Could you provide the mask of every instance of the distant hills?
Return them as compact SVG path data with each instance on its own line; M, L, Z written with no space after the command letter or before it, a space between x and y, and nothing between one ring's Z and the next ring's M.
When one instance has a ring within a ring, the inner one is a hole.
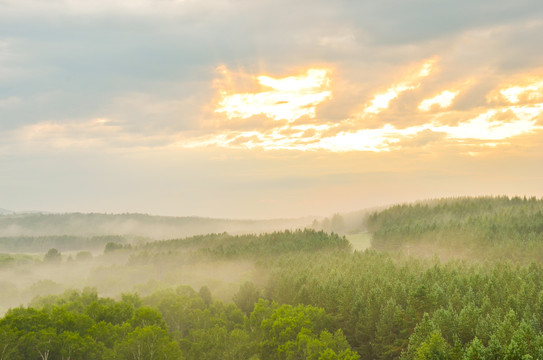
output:
M310 226L315 218L311 217L292 219L249 220L237 220L194 217L176 217L156 216L141 214L121 214L79 213L57 214L35 213L15 213L2 209L0 213L0 237L37 236L54 236L65 235L90 237L95 236L126 236L143 237L151 239L169 239L203 234L228 232L234 234L258 233L300 228Z
M0 209L0 215L4 215L13 214L13 212L9 210L1 208Z

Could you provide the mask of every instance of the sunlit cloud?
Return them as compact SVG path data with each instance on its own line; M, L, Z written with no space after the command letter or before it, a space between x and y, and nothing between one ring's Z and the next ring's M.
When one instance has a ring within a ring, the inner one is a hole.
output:
M425 99L419 104L418 109L424 112L429 112L434 106L444 109L448 108L459 93L458 91L450 91L446 90L431 98Z
M324 69L308 69L304 74L282 78L275 78L263 75L256 77L256 80L260 86L260 91L252 93L235 93L236 89L224 88L220 90L221 98L215 110L216 113L224 113L228 119L237 118L245 119L257 115L262 115L275 120L284 120L293 121L303 116L308 116L313 119L316 115L316 106L333 96L329 88L329 71ZM224 67L220 69L225 78L231 77L229 71ZM224 83L231 85L231 80Z
M408 75L403 81L390 87L386 92L375 95L368 105L367 104L362 112L362 116L373 114L378 114L389 107L391 101L399 97L404 92L418 88L422 79L429 76L436 61L435 59L430 59L417 66L417 71L413 74Z
M209 146L216 146L230 148L247 149L260 148L266 150L299 150L304 151L317 148L315 146L321 139L323 134L331 128L339 125L327 124L315 125L307 124L306 125L290 126L281 126L270 130L266 132L254 131L226 131L220 134L214 135L208 135L197 138L187 139L182 139L175 146L193 148Z
M370 151L375 152L390 151L390 145L399 141L404 136L416 134L421 128L396 129L393 125L387 124L383 127L378 129L364 129L353 132L342 132L333 137L323 138L314 148L336 152L357 151Z
M541 126L536 125L538 115L543 113L543 104L538 104L534 106L524 107L518 107L514 106L505 108L502 111L510 110L514 115L514 119L510 121L502 121L494 119L499 112L496 110L490 110L466 122L459 123L457 126L432 126L430 129L434 131L446 133L449 138L454 139L500 140L511 138L519 135L533 132L537 130L542 130Z
M525 86L513 86L500 90L500 94L510 103L515 104L519 103L521 101L539 101L543 100L543 80L540 80Z
M362 124L349 118L334 122L317 120L309 124L300 125L295 120L303 116L316 117L315 107L321 102L332 97L327 70L309 69L302 75L279 78L262 75L255 78L265 91L240 93L229 93L225 88L235 88L232 74L223 68L224 84L221 88L221 98L216 109L216 113L224 113L227 118L245 118L256 115L264 115L275 120L286 119L288 123L278 123L276 127L246 131L235 131L224 128L217 134L206 135L181 141L177 145L185 147L213 146L242 149L287 150L344 152L355 151L385 152L399 150L406 144L415 144L422 146L437 140L464 146L471 142L480 146L494 147L508 143L509 139L525 134L530 134L543 129L537 122L543 111L543 103L518 105L519 99L538 99L543 82L533 82L525 86L512 86L494 91L506 97L512 105L473 109L469 111L447 111L461 91L455 86L430 97L417 100L419 111L432 113L423 116L423 122L402 128L390 123L385 123L377 128L361 128ZM370 114L378 120L381 112L389 107L391 101L400 97L403 93L420 87L423 79L429 76L435 67L435 58L423 62L407 73L400 82L388 88L387 92L375 94L359 115L363 118Z
M443 134L445 139L463 142L470 139L488 141L488 147L494 147L498 145L495 141L505 140L519 135L531 133L543 129L536 124L536 117L543 113L543 104L528 107L510 107L502 109L502 112L508 110L512 112L514 119L507 121L496 119L500 112L496 110L490 110L467 121L461 122L454 126L448 125L442 125L437 122L409 127L401 129L389 124L377 129L362 129L351 131L341 131L331 136L324 135L329 131L340 126L339 124L306 125L302 127L292 127L286 126L274 129L266 133L255 131L226 132L216 136L209 136L182 143L186 147L217 146L244 149L261 148L265 150L300 150L304 151L321 150L336 152L358 151L385 152L398 149L395 145L406 139L428 131ZM281 134L286 129L291 130L288 135ZM308 130L312 130L311 135L307 136Z
M19 129L14 135L20 143L44 145L56 148L101 146L106 143L127 144L137 144L142 147L159 145L174 148L192 148L213 147L243 149L345 152L353 151L376 152L392 152L411 146L435 146L438 142L461 147L471 144L489 148L511 143L511 139L518 136L542 131L543 127L538 122L543 115L543 103L498 105L467 110L447 110L460 92L456 90L446 90L427 98L420 97L413 100L425 114L419 114L422 120L414 125L404 127L385 121L378 127L364 128L363 122L354 122L350 117L335 122L317 118L316 107L323 101L333 99L328 70L310 68L299 75L275 78L267 75L247 76L240 81L239 74L232 74L226 68L222 68L224 79L218 84L219 96L214 110L227 119L246 118L257 115L280 121L268 121L265 126L259 126L260 118L255 118L249 130L238 130L227 121L210 133L206 133L209 129L171 134L133 134L126 131L124 124L103 118L68 123L44 122L32 124ZM390 87L387 93L399 98L406 89L420 87L423 78L429 76L434 60L421 64L414 73L406 77L397 85ZM523 89L518 99L535 98L538 82L527 86L515 86ZM242 80L259 89L245 92L236 92ZM375 96L371 105L364 108L365 113L379 102L379 96ZM387 108L376 106L374 114L377 120L382 119L377 110ZM494 89L494 94L503 94L504 90L516 87ZM305 117L313 118L311 123L299 118Z

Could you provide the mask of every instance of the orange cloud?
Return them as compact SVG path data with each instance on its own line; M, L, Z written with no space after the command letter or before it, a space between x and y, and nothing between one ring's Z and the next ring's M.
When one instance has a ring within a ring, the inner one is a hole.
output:
M329 88L329 71L325 69L308 69L304 74L282 78L275 78L263 75L256 77L256 80L260 86L260 91L252 93L236 93L231 79L232 75L225 67L221 67L222 75L228 79L220 90L221 97L214 112L225 114L227 118L247 118L257 115L263 115L275 120L287 120L291 122L303 116L314 118L316 114L315 109L317 105L331 98L332 94Z
M500 90L500 94L510 103L515 104L519 103L521 100L530 101L539 101L543 100L543 80L529 84L525 86L514 86L510 87Z
M419 104L418 109L424 112L428 112L434 107L438 107L444 109L450 107L453 101L459 93L459 91L450 91L446 90L429 99L425 99Z
M502 86L489 94L487 97L488 102L493 103L498 103L519 104L523 103L528 104L543 102L543 78L529 75L524 75L507 84Z
M425 60L421 65L416 66L418 70L408 76L399 83L390 87L386 92L374 95L373 99L364 108L361 115L363 117L370 114L375 115L388 108L391 101L399 97L403 92L415 89L420 86L420 80L430 75L436 61L436 59Z
M464 146L470 142L483 146L495 147L517 136L543 130L537 122L543 113L543 102L524 105L515 104L522 99L538 100L543 86L543 81L515 86L504 87L495 91L508 99L510 103L506 105L452 112L444 111L449 107L466 84L454 86L431 97L419 100L418 110L425 112L434 111L424 117L424 123L402 129L388 122L374 129L360 128L364 125L350 118L337 122L321 121L317 120L309 124L295 121L303 116L316 117L315 108L321 102L332 98L327 70L310 68L301 75L278 78L262 75L251 78L259 83L259 91L235 93L235 77L226 68L222 68L223 80L219 87L221 96L215 111L223 114L229 119L264 115L275 120L287 120L265 129L252 129L248 131L224 129L219 133L184 140L178 144L185 147L215 146L242 149L260 148L266 150L290 150L313 151L321 150L333 152L364 151L378 152L399 150L406 144L419 143L423 146L436 143L426 139L437 139ZM376 94L355 117L365 117L370 115L378 119L381 112L389 107L391 101L400 97L404 92L421 87L423 79L429 76L435 67L436 59L430 59L419 64L399 82L389 87L386 92ZM452 116L462 118L453 125L441 121Z

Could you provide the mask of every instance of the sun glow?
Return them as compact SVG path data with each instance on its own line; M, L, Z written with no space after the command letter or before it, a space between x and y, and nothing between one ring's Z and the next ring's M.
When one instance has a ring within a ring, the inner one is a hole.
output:
M255 78L263 91L252 93L232 93L235 89L221 89L221 98L215 111L217 113L224 113L229 119L236 118L245 119L257 115L262 115L275 120L284 120L293 121L303 116L308 116L313 119L316 115L316 106L322 102L332 97L329 88L329 71L324 69L308 69L305 74L281 78L274 78L262 75ZM229 71L223 68L223 73Z

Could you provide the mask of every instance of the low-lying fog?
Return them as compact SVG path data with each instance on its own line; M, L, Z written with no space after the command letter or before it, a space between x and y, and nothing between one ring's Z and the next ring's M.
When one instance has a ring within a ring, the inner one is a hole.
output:
M216 297L223 300L229 300L242 283L249 280L258 283L263 280L262 275L257 273L253 264L248 261L220 261L198 262L185 261L182 257L173 257L159 261L146 261L137 257L135 252L128 250L118 250L110 253L79 256L72 254L61 254L61 259L45 261L43 255L14 255L10 263L0 267L0 315L9 308L29 303L34 297L61 293L68 289L81 289L85 287L95 287L100 295L116 297L122 293L136 292L144 296L160 289L181 285L189 285L198 290L203 285L207 285Z
M68 289L96 288L100 295L114 297L126 292L136 292L144 296L162 288L187 285L197 289L204 285L208 286L215 297L228 302L243 282L250 281L259 284L265 282L265 272L254 265L254 259L237 259L233 260L193 258L189 250L183 249L148 251L145 245L166 239L178 239L199 234L221 233L238 234L255 234L309 227L314 229L344 233L360 232L362 211L323 219L311 218L263 220L236 220L164 217L136 214L107 215L103 214L0 214L0 314L12 307L27 304L35 297L61 293ZM367 235L355 235L351 240L355 249L362 249L370 245Z

